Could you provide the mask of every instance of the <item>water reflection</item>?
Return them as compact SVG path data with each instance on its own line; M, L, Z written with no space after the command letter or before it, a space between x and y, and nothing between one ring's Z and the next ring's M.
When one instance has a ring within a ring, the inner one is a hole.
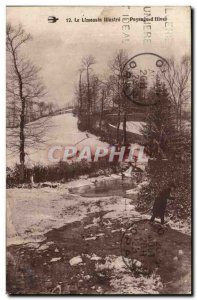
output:
M132 178L127 178L123 179L119 179L107 180L97 181L96 178L93 184L87 185L79 187L70 188L69 191L70 193L79 194L82 196L90 197L101 196L101 197L113 195L119 196L123 196L126 194L126 190L130 189L135 188L136 184L134 183Z

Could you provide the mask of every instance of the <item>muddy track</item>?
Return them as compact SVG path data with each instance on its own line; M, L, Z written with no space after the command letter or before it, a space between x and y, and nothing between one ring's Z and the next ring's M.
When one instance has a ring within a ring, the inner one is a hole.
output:
M102 265L106 263L106 257L120 257L121 253L120 247L122 235L128 225L125 219L110 220L104 217L107 212L104 211L96 213L90 213L82 220L68 224L58 229L54 229L45 234L46 240L35 247L37 248L25 246L12 246L8 247L7 286L8 293L13 294L99 294L118 292L111 286L110 282L114 277L113 269L107 268L97 271L97 264ZM168 233L164 239L165 247L168 252L158 270L158 274L162 277L163 288L158 291L162 294L173 293L186 293L190 288L190 275L189 273L191 265L190 256L190 237L170 229ZM82 263L71 267L69 260L78 256L82 257ZM183 249L184 256L179 261L172 261L178 250ZM90 260L93 254L99 257L100 261ZM94 225L94 218L99 220L98 225ZM132 276L131 271L126 268L126 272Z

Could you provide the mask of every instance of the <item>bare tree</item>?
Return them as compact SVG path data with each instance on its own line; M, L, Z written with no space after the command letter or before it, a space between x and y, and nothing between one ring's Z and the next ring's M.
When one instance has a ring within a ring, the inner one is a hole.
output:
M40 117L42 117L43 116L46 109L46 105L44 101L42 101L38 103L39 108L40 112Z
M116 139L118 144L120 141L120 136L119 132L121 119L121 109L123 112L123 143L126 144L127 137L126 134L127 111L127 102L124 95L123 90L124 84L123 69L125 64L127 60L127 55L125 51L124 50L120 50L111 61L110 60L109 66L113 74L113 78L115 91L114 95L117 102L118 107L117 118L117 135Z
M49 115L53 115L54 109L55 111L55 107L54 103L50 102L48 104L48 113Z
M182 129L182 116L184 105L187 104L191 96L191 92L190 88L191 82L191 64L190 57L188 56L183 56L180 62L176 62L173 58L169 59L168 64L169 62L169 68L165 69L165 71L161 72L161 74L166 84L170 97L173 106L174 106L176 113L176 123L177 131L181 131Z
M102 125L104 114L104 110L106 105L108 105L107 97L109 96L111 88L111 84L110 80L109 80L105 82L98 79L99 84L100 96L100 105L99 109L100 113L99 120L99 127L101 131L102 129Z
M90 80L90 72L91 66L95 64L96 62L95 58L91 55L87 56L82 59L82 69L84 69L86 70L87 84L87 96L88 112L88 123L87 121L88 126L90 126L91 116L91 104L92 106L91 99L92 101L91 97Z
M90 78L91 86L91 111L93 114L96 113L97 109L97 104L99 96L100 86L100 81L97 75L93 74Z
M25 152L25 120L26 108L27 104L31 101L39 101L39 99L45 95L45 90L38 76L39 69L32 64L31 61L24 56L24 48L27 42L31 40L31 36L25 32L21 25L14 27L10 24L7 24L6 40L7 52L7 93L8 97L13 97L17 103L19 107L20 112L19 141L20 139L19 148L19 154L21 169L21 179L24 180ZM28 138L30 139L30 135Z
M82 106L82 74L84 70L85 69L81 68L79 70L79 83L78 98L78 103L79 111L81 110Z

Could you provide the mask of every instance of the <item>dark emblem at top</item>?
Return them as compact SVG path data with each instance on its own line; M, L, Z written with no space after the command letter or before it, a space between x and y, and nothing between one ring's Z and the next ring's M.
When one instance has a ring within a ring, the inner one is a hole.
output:
M50 23L54 23L58 21L60 19L55 17L56 16L49 16L48 19L49 24Z

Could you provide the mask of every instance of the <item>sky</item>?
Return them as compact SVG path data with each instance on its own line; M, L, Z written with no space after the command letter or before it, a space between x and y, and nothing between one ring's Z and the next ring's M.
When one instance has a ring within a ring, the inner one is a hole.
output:
M27 32L31 34L33 38L25 48L26 56L30 58L35 65L41 67L41 76L48 92L45 100L54 102L61 106L73 101L75 86L78 82L79 72L82 57L92 54L96 59L96 63L93 68L95 73L105 78L109 71L108 65L110 60L114 57L118 50L123 49L127 51L130 58L137 54L144 52L153 52L165 58L173 56L180 60L181 55L190 54L191 48L190 7L184 7L96 7L67 7L63 6L56 7L52 6L34 7L19 7L7 7L7 21L16 26L20 23ZM81 18L99 18L103 19L105 17L112 17L120 18L120 22L81 22ZM163 21L147 21L147 23L140 21L136 22L136 18L142 18L144 17L153 18L157 17L162 18L168 18ZM48 23L48 16L56 16L59 20L55 23ZM67 18L71 18L72 22L67 22ZM74 22L75 18L80 20L80 22ZM133 17L132 21L128 19Z

